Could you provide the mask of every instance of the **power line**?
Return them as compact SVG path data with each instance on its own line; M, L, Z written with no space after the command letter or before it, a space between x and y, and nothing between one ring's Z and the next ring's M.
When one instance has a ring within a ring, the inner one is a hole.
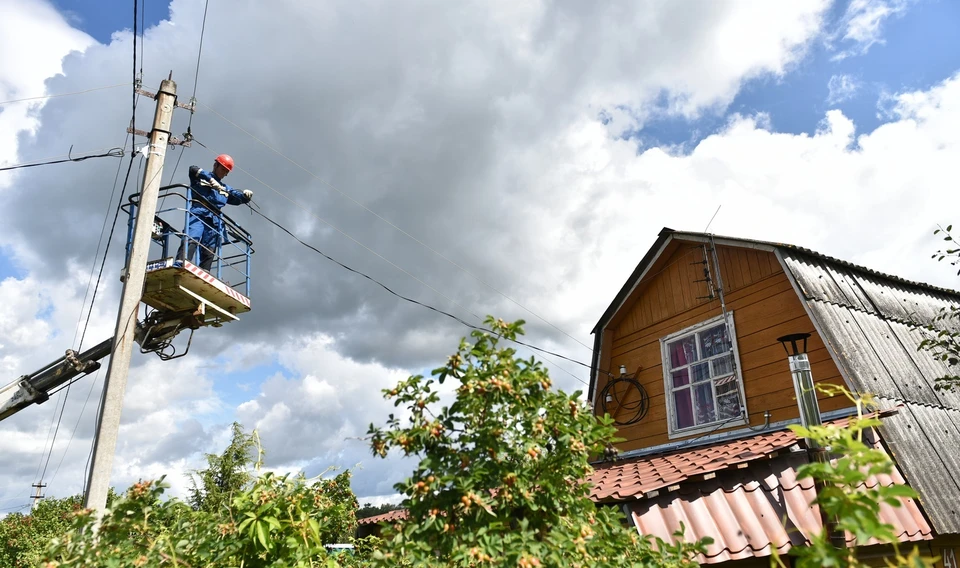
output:
M196 96L199 74L202 52L203 38L204 40L205 25L209 4L209 0L205 0L205 4L199 41L198 53L193 91L191 102L196 100ZM191 112L190 119L192 123L193 112ZM188 130L189 132L189 125Z
M26 164L56 160L63 158L72 158L72 152L68 150L68 153L49 156L41 158L36 158L24 161L22 164ZM102 153L115 147L110 147L104 147L87 150L85 154Z
M205 30L205 24L210 0L206 0L205 4L200 36L194 83L193 88L193 93L190 100L192 107L191 107L185 139L192 140L192 122L195 111L196 97L204 36ZM184 152L184 147L180 145L180 151L168 183L172 184L174 179ZM166 196L161 197L160 205L161 209Z
M110 206L113 202L117 187L122 166L121 160L115 173L115 178L112 187L110 196L107 202L107 207L102 224L95 254L94 262L92 264L87 286L81 305L85 307L87 298L90 292L91 286L96 268L96 262L99 257L101 247L109 218ZM93 296L84 327L84 335L86 331L86 326L89 322L93 307L93 303L96 297L96 290L99 286L99 276L95 287ZM73 340L75 344L77 340L77 336L80 332L80 321L83 317L81 308L80 320L78 318L77 326ZM128 132L123 143L124 148L131 137ZM131 154L135 153L135 143L131 145ZM115 214L114 219L114 226L118 217ZM103 268L101 263L101 269L100 274L102 275ZM107 244L107 250L109 250L109 241ZM83 339L81 339L81 348Z
M136 123L136 112L138 97L137 89L138 85L137 62L137 22L138 0L133 0L133 23L132 46L132 77L133 85L131 97L131 114L130 127L135 129ZM116 225L116 221L119 213L119 206L122 202L122 199L132 167L135 154L135 138L131 143L130 161L128 165L128 170L126 175L123 189L121 190L121 202L118 207L105 248L103 259L101 264L100 275L102 276L103 268L108 254L110 242ZM100 277L98 276L97 284L95 287L83 333L81 335L80 343L82 345L92 312L96 297L96 293L99 286ZM46 472L47 466L53 451L57 433L63 416L63 411L62 409L54 433L54 443L51 443L50 451L43 469L42 479ZM64 398L64 410L66 405L66 399L69 397L70 387L73 381L67 383ZM70 440L75 434L75 428Z
M416 237L374 211L370 208L303 166L212 108L208 105L200 103L207 109L223 120L249 136L270 150L362 208L404 235L422 246L435 255L441 258L509 301L592 352L592 348L538 314L517 301L470 271L463 266L428 245Z
M41 100L84 94L96 91L111 89L128 86L131 84L127 83L121 83L118 84L93 88L79 91L59 94L46 95L31 97L9 100L0 102L0 106L9 104Z
M89 155L74 157L71 156L65 159L54 160L39 162L19 164L0 168L0 171L5 171L42 166L71 162L81 162L89 159L109 157L121 157L125 156L123 148L111 148L107 153Z
M146 5L146 0L142 0L143 4L143 9L141 10L140 33L140 43L141 47L140 54L140 61L139 76L142 81L143 74L143 62L145 49L144 46L145 22ZM136 30L134 30L134 34L136 34Z
M235 165L235 169L237 169L248 175L259 183L268 188L298 207L309 215L322 222L340 233L360 246L418 282L458 307L469 313L482 322L482 318L455 300L429 284L410 272L387 258L325 219L320 217L295 200L287 196L281 192L238 165Z
M77 351L81 351L82 347L94 307L117 221L129 178L130 166L128 170L120 195L110 232L105 245L102 259L85 321L81 333L79 320L73 341L76 342L78 333L81 334ZM83 300L81 305L85 305L96 268L96 260L99 256L101 246L109 218L110 206L113 202L117 187L122 166L122 161L118 166L101 229L94 261ZM98 370L89 388L75 425L58 464L51 479L51 483L55 479L72 443L92 394L99 374ZM131 145L131 163L135 154L134 150L135 140ZM124 147L130 138L128 133L124 141Z
M425 308L447 317L471 329L500 336L497 332L481 327L472 324L455 315L420 301L408 297L396 292L378 280L359 270L353 268L341 262L302 240L287 228L251 206L252 211L294 239L302 245L319 254L335 264L376 284L391 294L403 300ZM584 367L590 369L591 365L582 362L549 350L518 340L508 340L517 344L542 353L557 357ZM585 385L589 384L576 376L573 377Z

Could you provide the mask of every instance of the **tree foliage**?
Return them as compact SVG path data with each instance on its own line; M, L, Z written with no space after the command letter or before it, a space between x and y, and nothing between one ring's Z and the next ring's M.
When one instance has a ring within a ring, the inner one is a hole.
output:
M873 566L859 558L860 546L871 541L892 546L894 555L886 560L887 566L933 567L933 562L921 556L915 546L905 557L901 552L893 525L881 522L880 515L881 504L896 508L902 506L901 498L918 498L915 490L906 485L871 483L871 478L879 475L888 476L893 473L894 463L885 452L864 441L864 433L879 426L881 422L876 416L864 417L863 408L871 403L870 399L857 398L841 387L819 387L830 394L843 393L857 406L858 413L845 425L828 424L806 428L798 425L789 426L797 435L814 441L816 447L825 448L824 459L812 460L797 469L797 480L812 478L817 484L817 497L814 501L828 520L823 530L811 537L809 546L791 548L790 555L796 558L791 565L800 568L840 567L853 568ZM847 533L855 539L851 546L837 546L836 540ZM779 558L774 554L771 564L779 563Z
M251 483L253 478L249 471L252 464L252 453L256 447L253 435L246 434L240 423L234 422L231 427L231 442L221 454L206 454L207 468L197 471L191 478L191 488L188 501L194 509L207 512L215 512L230 504L233 497Z
M404 495L410 519L397 525L384 543L384 550L374 558L386 567L401 559L418 566L581 566L692 566L700 545L655 545L626 527L620 509L596 506L589 497L589 487L583 482L591 471L590 456L601 454L616 432L608 416L598 420L582 403L579 392L568 395L553 388L548 374L539 361L518 359L513 349L500 346L501 339L514 340L522 331L522 322L508 323L490 318L486 322L496 333L473 332L473 343L464 340L445 366L433 371L434 380L415 375L383 393L406 411L403 416L391 415L385 428L370 427L373 454L384 457L392 450L420 458L413 475L395 488ZM456 397L451 405L438 408L441 384L448 379L454 380Z
M919 345L919 350L927 352L934 358L945 364L951 370L946 375L935 378L935 390L952 390L960 386L960 306L951 305L940 309L932 324L923 327L925 337ZM946 247L935 252L932 257L939 262L946 261L953 267L960 266L960 246L954 239L952 235L952 224L945 227L938 227L933 234L941 236L946 244Z
M487 320L497 333L474 333L430 379L415 375L384 392L402 410L381 428L370 425L371 450L381 458L393 450L418 459L412 476L395 487L404 495L409 519L387 529L385 536L356 540L354 554L328 555L325 544L348 541L356 525L357 501L349 487L349 471L330 479L307 480L303 476L253 475L247 469L251 439L235 424L233 440L224 455L208 457L208 466L191 496L192 508L179 500L162 500L163 481L138 483L109 507L95 536L95 519L89 510L69 514L70 530L57 525L46 532L59 534L42 556L45 568L93 566L176 567L366 567L400 566L507 567L692 566L707 542L673 544L642 538L624 520L618 509L593 504L585 480L591 471L590 459L603 454L615 431L609 417L597 418L582 404L579 393L568 394L555 390L545 369L535 359L523 360L500 343L522 334L521 324ZM878 521L880 504L899 505L899 498L915 496L908 487L867 484L868 476L892 472L893 465L888 456L863 442L862 433L879 422L861 417L843 428L830 425L795 431L829 448L834 461L817 461L801 467L798 476L814 478L820 488L817 502L839 529L854 534L860 544L874 539L894 546L896 566L931 566L915 550L902 556L891 527ZM810 546L791 549L796 567L863 566L856 548L834 548L826 531L813 537ZM450 406L441 406L441 389L453 390ZM783 564L775 554L771 564Z
M236 494L230 506L215 512L195 511L176 499L166 500L161 499L165 487L162 481L137 483L104 514L95 535L95 517L91 511L85 510L75 514L71 529L52 541L45 555L48 567L121 566L202 566L214 568L243 565L250 568L336 566L336 562L328 558L324 545L334 543L353 531L355 524L353 509L346 510L355 499L349 489L349 473L345 472L331 480L318 480L312 483L301 476L292 477L263 473L249 486Z
M0 568L17 568L37 565L41 554L51 539L65 533L71 525L72 513L82 509L82 500L79 495L60 499L50 498L40 500L31 512L26 514L12 513L0 520Z
M222 454L207 456L208 468L199 472L200 484L194 484L189 505L177 499L163 499L164 480L137 483L121 498L110 504L97 529L92 511L84 510L72 514L68 531L65 527L55 533L60 537L50 541L44 556L48 567L114 566L231 567L343 566L355 564L364 557L345 557L338 563L327 556L325 545L350 541L355 530L357 501L350 487L350 471L345 471L333 478L309 480L302 476L253 475L251 468L255 436L245 434L240 424L233 424L231 442Z

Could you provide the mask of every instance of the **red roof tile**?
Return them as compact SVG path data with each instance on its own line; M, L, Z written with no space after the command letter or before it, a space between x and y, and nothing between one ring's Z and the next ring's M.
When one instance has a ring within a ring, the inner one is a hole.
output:
M821 530L819 510L810 504L815 497L814 485L811 479L796 480L796 468L808 460L806 453L789 451L799 440L791 430L779 430L737 440L645 457L599 464L590 478L592 500L599 502L627 501L639 533L670 540L682 521L685 527L685 540L696 540L708 536L714 539L701 563L712 563L771 554L773 548L785 553L791 546L805 544L809 535ZM932 530L918 504L913 499L901 499L902 507L896 508L881 504L880 521L892 525L901 542L932 539ZM868 486L907 484L896 467L893 474L869 477ZM357 521L362 525L401 520L407 517L405 509ZM883 446L876 442L875 447L883 451Z
M820 531L822 526L818 508L809 504L816 497L812 479L796 480L796 468L807 461L805 454L792 453L781 457L752 464L746 469L723 472L712 480L685 484L676 491L630 503L631 514L640 534L657 536L669 542L682 521L685 527L685 540L692 541L708 536L715 539L699 562L710 564L756 556L769 556L774 548L782 554L793 546L805 544L809 535ZM902 499L899 509L881 504L880 520L891 525L901 542L932 539L932 530L914 499ZM906 484L903 478L896 469L892 476L870 477L868 485ZM848 533L848 542L854 541Z
M408 515L408 511L405 509L400 509L357 520L358 525L371 525L383 522L393 522L406 519Z
M721 471L753 460L764 459L797 443L797 436L790 430L780 430L738 440L685 450L678 450L668 454L598 464L588 481L592 484L591 498L599 502L629 500L643 497L645 494L710 473Z

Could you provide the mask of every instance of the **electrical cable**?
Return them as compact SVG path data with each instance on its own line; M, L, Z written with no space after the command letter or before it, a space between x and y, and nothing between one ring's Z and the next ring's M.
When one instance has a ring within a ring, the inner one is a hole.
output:
M191 102L195 102L196 98L197 89L202 52L202 48L205 30L205 25L209 4L209 0L205 0L205 4L199 41L198 52L193 91ZM193 113L191 110L190 121L188 124L188 133L190 130L190 126L192 123Z
M180 151L173 170L168 183L171 186L174 182L177 170L179 166L183 153L184 148L180 145ZM164 195L161 199L159 208L162 209L163 201L166 196Z
M453 260L438 251L376 212L366 205L357 200L292 159L212 108L208 104L200 103L207 109L223 120L241 131L278 155L365 210L415 242L419 244L435 255L446 261L458 269L551 327L592 352L592 348L520 303ZM289 200L293 200L274 189L279 194Z
M119 206L122 202L122 198L126 185L125 179L124 188L121 192L121 203L119 204L105 249L100 274L98 277L88 312L87 320L82 333L78 350L82 348L82 344L84 339L95 302L97 290L102 276L103 268L106 259L119 211ZM69 396L71 381L66 386L66 391L63 398L63 404L60 409L59 415L53 432L53 436L47 456L39 479L42 480L45 476L55 445L60 425L61 424ZM128 180L132 166L135 153L131 151L127 175ZM136 94L134 96L134 115L135 117ZM64 456L69 446L69 442L64 451ZM75 433L75 428L71 436L71 441Z
M319 254L328 260L351 272L356 274L376 284L391 294L403 300L417 305L445 316L471 329L500 336L497 332L470 323L455 315L420 301L408 297L396 292L378 280L333 258L312 245L302 240L287 228L251 206L252 211L294 239L302 245ZM590 365L555 352L518 340L508 340L538 352L547 354L590 369ZM575 378L586 386L587 382L575 376Z
M94 260L92 264L87 286L81 305L86 306L87 297L90 293L91 286L96 268L97 260L100 254L100 248L103 243L103 239L109 218L110 209L113 202L116 191L120 173L122 168L122 162L121 160L115 173L115 178L112 187L110 196L107 202L107 209L105 213L99 237ZM89 308L84 329L84 333L91 317L93 305L96 295L96 291L94 291L94 295ZM80 319L78 319L77 326L72 343L76 344L77 336L80 332ZM123 147L125 147L130 138L130 134L128 132L123 143ZM135 143L131 145L131 154L135 154ZM82 350L82 338L77 348L78 352ZM114 216L114 225L118 217ZM99 287L99 276L97 282L97 287ZM109 250L109 241L107 244L107 250ZM101 275L103 270L101 266ZM83 317L81 309L81 318Z
M298 207L309 215L324 223L373 254L438 294L456 305L480 320L479 316L435 288L396 264L350 235L335 225L315 214L297 201L286 195L252 173L239 166L235 164L235 168L249 176L256 181ZM656 276L668 269L675 264L679 263L699 249L691 249L661 268L658 272L648 275L648 277ZM553 354L587 368L593 370L590 366L583 363L555 353L538 348L535 349L543 353ZM427 305L428 307L455 319L464 324L473 328L488 332L490 331L462 321L457 317ZM302 241L285 228L280 228L304 245L325 256L325 254L306 243ZM556 366L560 369L569 374L583 384L588 384L562 367ZM278 226L276 222L251 207L251 211L258 213L270 222ZM614 375L608 371L601 369L596 369L596 371L602 374L613 377ZM379 285L385 288L390 292L396 294L380 282L373 280ZM199 144L212 154L216 154L205 145ZM329 259L338 264L342 264L333 259ZM374 280L364 274L368 279ZM522 341L517 343L523 345ZM236 127L243 130L240 126ZM253 134L247 134L253 137ZM193 140L199 143L199 140ZM225 120L230 121L221 116ZM349 267L345 267L352 271ZM419 304L420 302L413 301Z
M106 153L74 157L69 157L65 159L45 161L41 162L17 164L12 166L0 167L0 171L5 171L42 166L71 162L79 162L94 158L115 157L124 157L124 150L121 148L113 148Z
M143 74L143 64L145 48L144 47L145 21L146 5L146 0L142 0L143 6L141 11L140 32L140 46L141 44L140 57L139 76L142 82Z
M94 289L95 294L104 271L106 260L108 256L109 246L112 241L113 236L126 192L130 174L132 169L134 153L131 153L131 157L125 179L117 204L111 229L106 241L107 245L104 254L102 258L96 285ZM84 470L84 478L83 485L84 493L86 492L87 472L93 451L93 445L91 442L91 447ZM98 403L95 415L99 417L102 407L103 401L101 397ZM87 325L89 321L95 299L94 295L88 314ZM83 333L81 336L81 343L86 333L86 324ZM67 389L73 381L67 384ZM94 386L91 385L91 392Z
M192 122L195 111L197 89L202 52L202 48L205 30L205 24L210 0L206 0L205 5L200 34L197 61L193 89L193 93L190 100L192 106L188 122L187 130L184 138L188 141L194 140L192 134ZM169 184L173 184L182 157L184 152L184 148L181 144L179 154L169 180ZM164 196L160 202L160 209L163 206Z
M10 100L4 101L0 101L0 106L16 103L33 101L70 96L89 93L91 92L129 86L129 83L119 83L121 84L110 85L72 92L59 94L46 95L31 97Z
M72 158L72 153L68 149L68 153L49 156L42 158L37 158L25 161L20 165L57 160L63 158ZM104 147L87 150L85 154L101 153L116 148L112 146L110 147Z
M138 97L137 88L138 84L137 65L137 26L138 0L133 0L132 71L133 87L131 95L131 117L130 124L131 128L135 128L136 122L136 113ZM136 151L131 151L123 189L122 188L120 201L106 245L100 271L88 313L87 321L84 327L80 342L83 342L95 302L96 294L103 271L119 212L119 205L122 205L122 200L132 167ZM69 381L66 386L65 399L69 396L70 387L74 381ZM51 444L50 451L47 458L47 465L53 450L53 444ZM57 423L57 431L62 420L62 410L60 418ZM84 493L86 490L86 475L84 475ZM135 139L130 146L135 149ZM45 464L44 469L44 476L47 468ZM53 438L55 443L56 430ZM63 406L66 406L66 399ZM99 407L97 413L99 416Z
M47 445L50 441L50 438L52 434L58 409L62 399L57 399L51 418L40 459L34 477L34 483L37 483L41 481L40 474L44 461L44 454L46 453ZM48 395L50 397L57 393L53 392Z
M131 165L128 170L113 219L111 229L105 245L102 259L85 321L81 332L79 320L74 339L76 343L76 334L80 332L80 338L77 351L81 351L94 307L108 254L129 178ZM82 304L85 305L96 268L96 260L99 256L100 248L109 218L110 206L114 201L122 163L116 171L115 178L108 202L108 206L102 225L96 253ZM51 485L56 477L82 420L87 405L97 382L100 370L98 369L89 388L75 425L59 462L50 481ZM131 146L131 164L135 153L135 139ZM124 142L124 148L131 135L128 134Z
M292 203L301 209L309 215L319 220L346 237L369 252L434 292L479 320L482 321L481 317L458 302L405 269L371 248L335 225L317 215L295 200L285 195L251 173L236 164L234 168L243 172L264 186L272 190Z

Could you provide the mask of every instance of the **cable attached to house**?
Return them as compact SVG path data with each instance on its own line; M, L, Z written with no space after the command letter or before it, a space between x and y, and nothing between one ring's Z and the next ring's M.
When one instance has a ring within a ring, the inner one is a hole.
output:
M367 274L351 267L339 261L301 239L283 225L272 219L257 209L250 207L251 211L260 216L305 247L343 268L364 278L376 284L391 294L405 301L425 308L434 312L445 316L471 329L503 337L492 330L474 325L453 314L425 303L400 294L378 280ZM541 353L551 355L591 370L591 365L555 352L518 340L508 340ZM573 377L584 385L589 384L578 377ZM610 376L614 375L606 371L599 371Z

